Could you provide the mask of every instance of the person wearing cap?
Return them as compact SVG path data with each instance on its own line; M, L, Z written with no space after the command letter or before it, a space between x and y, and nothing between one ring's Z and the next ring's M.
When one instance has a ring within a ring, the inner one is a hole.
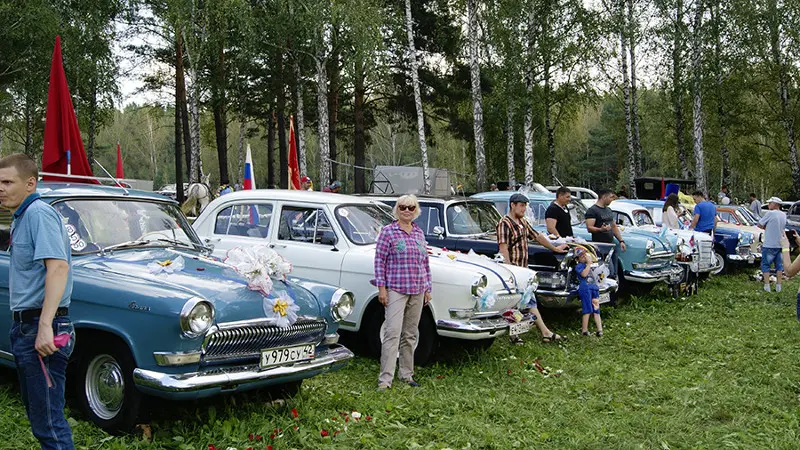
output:
M770 293L770 271L773 264L776 271L776 284L775 288L776 292L781 292L782 286L783 268L783 261L781 255L781 241L786 225L786 215L781 209L781 199L777 197L771 197L768 201L768 211L762 216L757 225L760 228L764 229L761 267L763 278L765 291Z
M499 251L506 263L528 268L528 238L534 239L540 244L556 253L566 253L567 245L554 246L547 237L533 229L524 217L529 201L525 195L516 192L509 198L509 213L498 222L496 229ZM563 340L563 337L549 330L542 319L535 301L529 310L536 318L535 323L541 332L544 342L554 342ZM511 341L518 344L523 342L517 337Z
M301 185L300 186L300 190L309 191L313 191L311 178L307 176L303 176L300 180Z
M583 336L589 336L588 326L590 316L594 317L596 328L596 336L602 337L603 333L602 321L600 315L599 303L600 291L595 279L591 271L592 258L587 251L581 248L577 248L575 252L578 264L576 266L575 271L579 280L578 294L581 300L582 308L582 326L581 331Z
M336 180L331 185L324 188L323 187L323 192L338 193L342 187L342 183L340 181Z

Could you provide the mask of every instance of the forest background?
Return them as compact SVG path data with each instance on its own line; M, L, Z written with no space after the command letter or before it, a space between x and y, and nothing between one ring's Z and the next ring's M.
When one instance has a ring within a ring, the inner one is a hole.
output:
M294 123L302 173L312 176L317 189L335 180L343 180L345 192L367 192L376 164L446 168L465 191L480 191L499 181L619 188L625 186L635 195L631 180L639 175L690 178L712 195L725 183L740 200L753 191L761 197L800 198L800 171L795 140L798 109L799 0L494 0L0 0L0 154L23 152L40 159L51 56L56 34L62 38L65 69L88 156L110 169L115 163L117 141L123 149L126 177L153 180L155 186L199 180L201 173L210 173L212 185L241 182L245 147L252 147L257 187L286 187L290 116ZM133 98L150 100L123 103L124 82L134 76L142 83Z

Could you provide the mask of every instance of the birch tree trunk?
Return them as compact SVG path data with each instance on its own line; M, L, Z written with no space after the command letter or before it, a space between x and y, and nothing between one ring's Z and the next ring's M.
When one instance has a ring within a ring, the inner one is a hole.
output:
M406 29L408 41L408 56L412 81L417 119L417 128L422 160L423 180L423 193L428 194L431 190L431 181L428 172L428 153L427 149L424 125L424 115L420 89L420 85L418 73L418 64L414 40L413 21L410 0L405 0L405 7Z
M470 60L471 90L473 106L473 125L476 159L476 187L479 192L486 190L486 158L484 144L483 113L479 58L479 33L477 5L477 0L467 0L468 18L469 25L468 25Z
M728 185L730 182L730 172L729 151L727 145L728 127L727 112L724 101L723 84L724 80L722 62L722 46L720 37L719 6L715 6L713 2L709 4L710 16L711 21L714 27L714 34L715 38L714 47L714 60L716 87L718 121L720 126L720 148L722 160L721 175L721 185Z
M199 182L203 173L200 149L200 114L199 109L200 85L198 78L197 64L199 63L198 58L193 58L194 52L190 47L189 41L184 38L185 46L185 54L189 64L188 76L185 83L187 100L189 145L186 149L189 161L189 175L188 179L189 183ZM193 5L192 22L194 22L195 9ZM205 31L201 31L201 40L204 33Z
M366 175L363 167L365 166L366 142L365 108L366 90L365 82L366 76L366 70L363 58L357 58L354 65L353 83L354 87L354 102L353 106L354 114L354 141L353 150L354 158L354 189L355 193L366 193Z
M771 20L769 26L771 63L778 72L778 88L781 107L780 106L781 121L786 132L790 166L793 183L793 195L795 198L800 196L800 164L798 164L798 154L796 144L796 135L793 118L790 112L789 83L789 77L780 46L780 39L781 39L778 21L777 3L776 0L770 0L768 4L768 14Z
M91 102L89 106L89 123L87 149L86 148L88 162L91 170L93 170L94 160L96 125L97 95L97 88L95 82L93 88L92 86Z
M299 168L302 175L307 175L305 140L304 130L305 126L304 119L304 105L302 80L300 70L300 65L296 59L294 62L294 73L296 81L295 104L296 102L296 135L299 164Z
M547 145L550 162L550 179L552 184L557 184L557 167L554 141L555 137L555 130L552 124L551 117L551 79L549 58L545 57L544 72L545 126Z
M696 0L693 30L692 56L693 88L693 146L695 157L695 176L698 190L708 195L708 189L706 180L703 141L702 87L702 63L701 58L702 48L701 31L703 11L703 7L702 0Z
M643 173L642 152L640 137L639 116L638 107L637 86L636 63L635 49L636 45L635 28L636 24L633 15L633 0L627 0L627 15L629 39L630 69L630 91L632 134L634 154L635 158L635 175L638 176Z
M635 182L636 174L636 162L632 131L630 100L630 85L627 61L628 57L627 44L626 28L624 20L620 20L621 27L620 34L620 42L621 46L620 57L620 68L622 75L623 104L624 108L625 126L627 154L628 183L628 190L630 198L636 198ZM625 8L624 3L620 6L621 10ZM624 17L624 11L620 16L620 18Z
M683 65L682 59L683 39L683 0L677 0L676 7L675 26L673 38L672 63L672 79L673 87L672 98L675 117L675 135L677 151L681 169L682 179L689 179L689 170L686 158L684 137L685 131L685 126L683 108L683 77L682 73Z
M241 188L243 181L244 173L244 146L245 136L247 125L246 119L242 116L240 119L239 137L238 150L237 171L236 174L236 182Z
M534 181L534 174L533 170L534 166L533 139L533 114L531 100L528 99L526 106L524 122L524 155L525 177L525 182L526 186L531 186ZM529 82L527 90L529 97L531 96L532 86Z
M25 142L24 153L30 157L34 157L35 152L33 146L33 120L34 106L32 100L31 102L30 96L26 96L25 107Z
M318 53L315 59L317 74L316 73L317 89L316 95L317 99L318 119L319 157L319 181L321 187L327 186L331 184L330 176L329 145L328 107L327 90L327 76L324 58L324 51Z
M507 123L506 127L507 139L507 172L509 185L513 187L515 183L514 143L514 103L509 100L507 107Z

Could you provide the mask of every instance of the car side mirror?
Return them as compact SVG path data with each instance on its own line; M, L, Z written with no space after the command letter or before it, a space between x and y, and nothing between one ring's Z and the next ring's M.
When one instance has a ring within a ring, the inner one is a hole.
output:
M434 226L432 230L433 236L434 234L437 238L441 238L444 234L444 228L441 226Z
M324 234L320 239L320 244L325 245L335 246L336 245L338 241L337 237L333 234Z
M576 208L576 206L574 204L570 203L567 205L567 209L570 210L575 210Z

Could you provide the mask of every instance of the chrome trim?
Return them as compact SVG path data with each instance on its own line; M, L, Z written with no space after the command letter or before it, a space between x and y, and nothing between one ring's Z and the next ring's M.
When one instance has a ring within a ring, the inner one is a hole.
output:
M201 359L201 351L195 352L154 352L153 355L156 362L159 366L175 366L199 363Z
M338 343L340 337L338 333L334 333L330 334L326 334L322 342L322 345L330 346Z
M337 322L341 322L351 314L354 309L355 303L355 297L353 293L344 289L338 288L334 293L331 299L330 305L330 309L331 317ZM341 317L338 311L339 302L346 296L344 295L349 295L351 304L350 306L350 310L347 315Z
M15 358L12 353L7 352L0 350L0 359L3 359L11 361L15 361Z
M474 318L466 321L440 320L437 321L437 329L439 330L462 333L468 334L479 333L489 333L497 336L501 336L507 332L508 328L508 323L504 318L500 317L498 318L488 318L478 319Z
M212 330L216 331L220 331L245 327L250 326L275 326L277 319L259 318L261 319L252 319L230 322L219 323L212 327ZM299 315L297 321L315 321L319 319L313 316Z
M673 278L682 278L683 270L679 265L658 270L645 272L637 270L629 271L625 271L625 278L635 282L647 284L665 281L669 282Z
M257 359L263 349L306 344L318 345L323 341L327 326L327 321L320 319L305 319L298 319L293 325L283 328L274 326L272 322L263 320L228 323L223 327L214 326L207 333L202 345L202 362L215 362L233 359ZM231 324L240 324L232 327Z
M653 252L648 254L647 256L648 262L649 260L660 259L674 259L675 255L675 253L671 251L660 251L658 252Z
M199 337L211 329L214 323L215 317L215 309L212 303L205 299L196 296L189 299L184 305L180 313L180 326L184 336L191 339ZM211 311L211 318L209 327L201 332L197 333L192 332L189 323L189 315L194 308L199 304L204 302L207 303Z
M340 368L355 356L350 350L343 346L339 346L328 350L320 351L314 359L298 362L288 365L271 367L264 370L259 370L258 364L224 369L218 369L182 374L171 374L136 368L133 373L134 384L138 387L168 393L193 392L213 388L229 389L252 383L272 380L279 381L283 378L297 379L299 375L326 372Z

